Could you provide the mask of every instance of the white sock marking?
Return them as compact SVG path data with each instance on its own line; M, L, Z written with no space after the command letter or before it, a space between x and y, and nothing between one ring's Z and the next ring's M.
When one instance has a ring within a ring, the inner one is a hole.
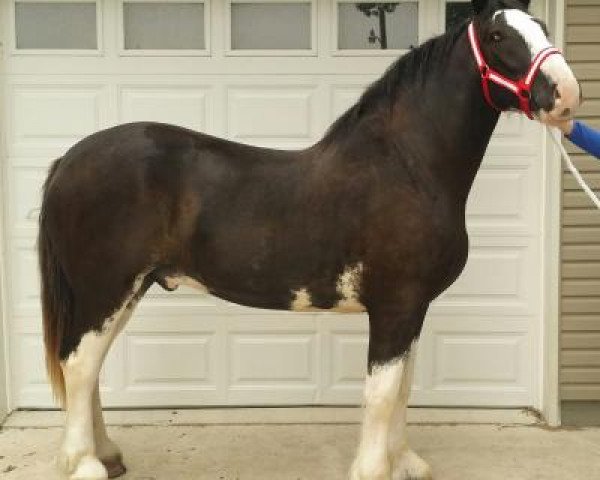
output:
M90 331L83 335L78 346L62 364L65 380L67 397L66 408L67 412L66 419L65 434L59 462L68 473L75 472L74 478L88 478L93 479L102 478L98 462L93 462L97 457L95 440L94 417L96 408L94 404L94 395L101 366L107 352L115 336L121 331L132 312L136 302L134 298L141 288L146 272L137 277L131 291L122 304L111 316L106 319L100 332Z
M374 368L371 374L367 377L365 385L365 412L360 445L351 473L351 480L376 479L388 479L393 470L395 479L417 478L428 479L432 475L429 466L415 453L409 447L406 432L406 418L407 406L411 388L416 350L416 340L403 357L394 360L385 365Z
M365 384L365 402L364 417L359 448L351 471L351 480L374 479L388 480L391 474L392 466L388 445L391 419L397 402L405 372L405 359L401 357L385 365L374 367L371 374L367 376Z

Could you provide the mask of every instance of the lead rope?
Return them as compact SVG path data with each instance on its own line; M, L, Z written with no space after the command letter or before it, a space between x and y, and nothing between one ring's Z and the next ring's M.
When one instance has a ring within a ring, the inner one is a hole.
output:
M593 203L600 209L600 200L587 184L573 163L564 146L562 143L560 133L558 133L558 138L555 134L548 126L546 128L549 134L561 153L562 158L565 164L571 173L575 178L581 187Z

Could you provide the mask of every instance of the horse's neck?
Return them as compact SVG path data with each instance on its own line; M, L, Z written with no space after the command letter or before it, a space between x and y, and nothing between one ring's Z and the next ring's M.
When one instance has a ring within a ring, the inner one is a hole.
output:
M465 32L457 41L445 66L429 76L426 82L417 86L409 99L399 99L409 104L400 106L396 111L409 111L422 130L420 138L428 150L428 167L434 171L438 180L442 182L462 200L466 200L500 115L487 105L483 96L479 74L476 69ZM406 128L406 121L401 121L399 129Z

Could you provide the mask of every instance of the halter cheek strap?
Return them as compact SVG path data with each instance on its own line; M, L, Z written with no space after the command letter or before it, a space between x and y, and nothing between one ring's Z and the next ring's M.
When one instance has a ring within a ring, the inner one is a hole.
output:
M484 57L475 27L474 22L470 23L468 31L470 43L480 72L483 92L487 103L497 111L502 111L492 100L490 89L490 81L514 93L519 98L519 107L522 112L526 114L528 118L533 119L533 114L531 108L531 101L532 95L531 90L534 82L537 77L544 62L551 56L555 54L563 55L559 49L552 47L545 48L536 55L531 64L527 74L523 77L515 81L504 76L489 66Z

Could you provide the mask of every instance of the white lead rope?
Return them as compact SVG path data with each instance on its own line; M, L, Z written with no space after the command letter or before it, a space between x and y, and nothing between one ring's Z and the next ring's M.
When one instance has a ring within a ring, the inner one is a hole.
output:
M581 187L585 192L598 209L600 209L600 200L592 190L587 184L573 163L564 146L562 143L560 133L558 134L558 138L552 130L547 126L547 131L561 153L564 162Z

